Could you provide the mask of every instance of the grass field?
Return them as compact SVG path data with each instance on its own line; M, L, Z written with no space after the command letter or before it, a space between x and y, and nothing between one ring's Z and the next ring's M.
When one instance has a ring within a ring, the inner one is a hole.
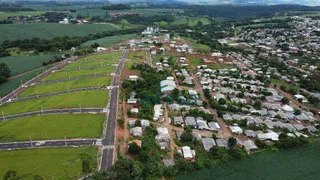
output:
M86 24L80 25L74 24L70 24L64 25L66 24L50 23L31 23L29 24L6 24L0 26L0 44L5 40L29 39L36 37L43 39L51 39L55 37L59 37L70 36L68 37L82 36L90 34L94 34L106 31L117 30L116 28L108 24Z
M32 111L37 111L41 110L41 105L44 110L49 109L73 107L74 108L78 108L80 104L82 108L89 107L103 107L106 105L108 98L108 92L104 90L96 90L94 91L85 91L59 95L42 98L33 100L17 102L12 103L8 103L0 107L0 111L2 110L5 115L22 113Z
M54 115L49 115L39 116L27 117L6 121L0 122L0 142L7 142L26 141L30 140L30 136L34 140L64 139L64 135L68 138L99 138L101 134L105 117L105 115L101 114L97 115L91 114L58 114Z
M110 85L111 77L109 76L105 76L103 77L98 77L94 78L82 79L60 83L45 84L36 86L32 86L28 88L23 92L19 95L19 97L23 97L37 94L37 90L39 95L42 94L53 92L63 91L68 89L69 88L70 90L73 89L85 87L103 86L107 86Z
M86 43L81 44L82 47L88 47L93 44L96 43L97 43L101 46L110 46L114 44L119 43L122 41L129 39L131 39L137 36L136 34L126 34L128 35L124 35L112 36L98 39L85 42Z
M135 52L130 52L128 56L128 59L131 59L127 61L124 66L124 69L128 69L127 70L131 68L133 64L140 62L142 62L146 61L146 52L144 51L133 51Z
M43 81L52 80L61 79L71 77L69 78L85 75L104 73L112 73L114 71L115 67L113 66L106 66L106 67L91 69L86 69L78 70L68 71L54 72L50 74L42 80L45 80Z
M211 23L210 22L207 18L195 17L188 17L188 18L185 16L176 16L175 19L170 25L174 25L187 24L192 27L197 25L199 20L200 21L201 21L203 25L207 25Z
M84 61L87 60L112 60L119 59L121 57L122 53L121 51L115 51L117 52L112 52L101 54L94 55L88 56L87 55L86 57L79 59Z
M21 82L23 82L23 83L29 80L30 80L39 74L43 72L42 68L41 70L37 70L32 72L30 72L24 75L8 81L2 84L0 84L0 97L1 97L7 94L13 90L20 86ZM48 67L44 68L46 69L52 67L50 66Z
M311 144L306 148L297 149L280 152L274 152L270 154L255 155L251 156L251 158L247 160L230 162L226 164L220 166L193 172L184 175L177 178L179 180L197 179L201 178L203 180L215 179L216 180L231 180L235 179L240 180L257 179L261 180L265 179L288 180L297 180L304 179L313 180L319 179L320 175L320 163L319 165L320 159L319 153L320 151L320 144L318 141L317 143Z
M79 148L57 148L35 149L20 150L8 151L0 151L0 176L3 177L5 173L9 170L14 170L18 172L18 175L22 175L30 173L33 175L27 179L33 179L32 176L36 174L41 176L45 179L53 179L59 180L74 179L78 179L81 172L81 165L80 154L84 152L88 153L94 160L97 154L98 148L96 147L81 147Z
M34 16L46 13L42 11L21 11L19 12L4 12L0 13L0 20L3 20L8 18L6 17L15 16L26 16L31 15L29 16Z
M12 72L12 76L26 72L33 69L41 67L43 62L47 61L52 59L54 55L45 55L41 56L12 56L4 57L0 58L0 63L6 63L11 71ZM1 29L1 25L0 27Z
M65 69L77 67L82 67L91 66L100 65L113 64L117 64L118 62L118 60L106 60L100 59L102 60L89 61L85 62L87 61L78 62L76 61L63 67L62 69Z
M184 38L193 45L191 46L197 50L195 51L209 53L211 52L211 49L208 45L197 43L196 40L189 38Z

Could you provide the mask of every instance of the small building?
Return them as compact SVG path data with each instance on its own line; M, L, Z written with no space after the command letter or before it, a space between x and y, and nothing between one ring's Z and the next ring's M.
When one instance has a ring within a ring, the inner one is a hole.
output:
M160 82L161 92L164 93L170 93L176 88L176 84L175 81L171 80L164 80Z
M216 122L209 122L208 125L210 130L215 131L219 130L220 129L220 125Z
M162 127L158 127L157 129L158 135L156 135L155 139L161 141L165 141L169 142L170 140L170 138L169 133L167 128Z
M182 116L177 116L179 117L174 117L174 125L183 125L184 124Z
M131 129L130 130L130 134L133 136L139 137L142 136L142 128L140 127L135 127Z
M190 116L187 116L185 119L185 125L189 126L193 128L197 128L197 124L195 118Z
M242 134L243 132L243 130L238 126L229 126L230 129L232 133L238 134Z
M188 146L183 146L181 149L181 151L185 160L192 160L195 158L195 154L196 155L194 150L190 150L192 149Z
M129 80L132 81L137 81L138 80L138 76L134 75L130 76L129 75Z
M212 147L215 146L216 146L216 144L213 138L203 138L202 141L204 149L208 152L209 152Z
M153 120L156 121L160 120L163 115L163 113L162 104L156 104L154 107L154 115Z
M258 148L252 140L245 140L247 141L243 141L243 145L245 148L247 152L253 152L257 150L258 150Z
M208 130L209 128L206 122L207 121L200 120L195 121L197 122L198 128L200 130Z

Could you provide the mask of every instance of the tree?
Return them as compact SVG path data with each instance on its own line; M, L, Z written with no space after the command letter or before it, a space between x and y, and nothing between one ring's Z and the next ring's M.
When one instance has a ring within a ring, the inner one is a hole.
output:
M9 170L9 172L8 170L4 176L3 175L3 180L17 180L21 179L17 174L17 172L13 170Z
M219 104L219 105L223 105L226 104L226 100L223 98L221 98L218 100Z
M233 148L237 143L237 142L236 138L232 137L228 139L228 146L229 148Z
M130 154L138 154L139 153L141 149L137 144L136 142L133 142L129 144L128 151Z
M95 49L101 46L97 43L95 43L91 45L91 48Z
M283 97L281 100L282 103L284 104L288 104L290 101L288 97Z
M88 153L85 152L80 154L80 158L82 162L82 170L83 174L86 174L91 172L91 168L92 158Z
M6 78L9 78L11 76L11 72L7 65L8 64L2 63L0 65L0 76L2 76Z
M142 179L142 172L143 174L142 168L140 163L136 161L130 159L120 158L119 160L115 162L111 169L110 176L111 179L124 180L132 179L135 180Z
M301 110L297 109L296 109L294 113L296 115L301 115Z
M187 133L185 131L181 136L180 138L181 142L191 142L193 139L193 135L191 133Z
M262 105L261 101L257 100L257 102L256 100L253 106L253 107L257 109L261 109L261 105Z

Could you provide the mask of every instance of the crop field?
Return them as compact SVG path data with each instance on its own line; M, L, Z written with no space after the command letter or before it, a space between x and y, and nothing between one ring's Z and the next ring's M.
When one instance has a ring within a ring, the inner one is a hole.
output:
M100 59L102 60L86 61L78 62L76 61L67 65L62 68L63 69L73 68L78 67L86 67L91 66L102 65L113 64L117 64L118 62L118 60L106 60Z
M69 78L85 75L97 74L102 73L111 73L114 71L115 67L113 66L106 66L108 67L104 67L92 69L88 69L76 70L68 71L54 72L50 74L42 80L45 80L43 81L52 80L61 79L71 77Z
M26 16L31 15L29 16L34 16L46 13L42 11L21 11L19 12L4 12L0 13L0 20L3 20L8 18L6 17L15 16Z
M37 92L39 95L53 92L64 91L69 89L70 90L78 88L89 87L106 86L110 85L111 80L111 76L102 76L104 77L89 78L81 79L72 81L48 84L39 85L35 86L32 86L28 88L18 96L20 97L24 97L33 95L37 95Z
M85 152L89 154L94 160L97 154L98 148L96 147L80 147L78 148L60 148L30 149L22 150L4 151L0 151L0 176L3 177L6 172L10 170L14 170L17 171L18 175L22 175L31 173L27 179L34 179L31 177L37 174L41 176L45 179L56 179L60 180L71 179L79 179L79 175L81 175L81 163L80 154Z
M120 59L122 54L122 52L121 51L117 51L115 52L111 52L100 54L87 56L83 58L79 59L84 61L87 60L113 60Z
M312 144L305 148L289 150L281 152L274 152L269 154L253 155L250 159L239 161L230 162L223 165L189 173L186 174L177 178L178 180L195 179L201 178L203 180L215 179L216 180L230 180L237 179L241 180L256 179L271 179L284 180L291 179L289 180L312 179L319 179L320 175L320 163L319 165L320 159L319 153L320 151L320 141Z
M26 72L36 68L42 67L42 63L44 62L52 59L54 55L44 55L40 56L12 56L4 57L0 58L0 63L6 63L11 71L12 72L12 76ZM1 30L1 25L0 28ZM0 35L1 37L1 33Z
M69 37L82 36L89 34L96 34L101 32L108 31L117 30L116 28L108 24L84 24L80 25L76 24L69 24L47 23L32 23L28 24L6 24L0 26L0 44L6 40L29 39L36 37L43 39L51 39L56 37L60 37L69 36Z
M30 80L39 74L43 72L42 68L41 70L38 70L30 72L24 75L8 81L2 84L0 84L0 97L1 97L7 94L13 90L20 86L21 82L23 82L23 83ZM50 67L45 67L48 68Z
M126 34L128 35L124 35L112 36L98 39L85 42L86 43L81 44L82 47L88 47L93 44L96 43L97 43L101 46L110 46L114 44L119 43L122 41L126 40L131 39L137 36L136 34Z
M105 115L101 114L58 114L60 115L54 114L56 115L48 115L28 117L20 118L12 120L4 121L0 122L0 142L7 142L26 141L30 140L30 136L34 140L43 140L60 139L64 139L65 137L70 138L99 138L101 134L105 117Z
M3 111L5 115L15 114L27 112L32 111L40 111L42 105L43 110L59 108L78 108L80 104L82 108L89 107L103 107L107 104L108 96L108 92L104 90L96 90L94 91L90 91L74 92L72 93L53 96L37 99L25 101L18 102L8 103L0 107L0 111Z

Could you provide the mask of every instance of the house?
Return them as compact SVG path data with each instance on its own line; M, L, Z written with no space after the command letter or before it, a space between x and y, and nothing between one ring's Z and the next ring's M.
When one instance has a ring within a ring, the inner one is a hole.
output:
M129 127L135 127L135 124L136 120L129 120L128 125L129 123Z
M185 125L189 126L193 128L197 128L197 124L195 118L190 116L187 116L185 119Z
M224 139L217 139L215 140L218 147L223 147L228 148L228 140Z
M130 111L134 116L138 114L139 113L139 109L137 108L131 108Z
M160 82L161 92L164 93L170 93L176 88L176 84L175 81L171 80L164 80Z
M160 119L163 115L163 113L162 104L156 104L154 107L154 115L153 120L156 121L160 120Z
M285 106L282 106L282 110L289 112L293 112L294 110L291 106L287 105L283 105Z
M107 49L108 48L101 47L97 47L96 51L99 53L100 52L106 51Z
M141 121L141 125L143 129L145 129L150 126L150 122L151 121L147 120L142 119Z
M243 132L243 130L238 126L229 126L230 129L232 133L238 134L242 134Z
M135 143L140 147L142 146L142 141L140 140L137 139L133 140L129 142L128 143L128 144Z
M158 127L157 130L158 133L155 138L156 138L156 140L160 141L164 141L169 142L170 140L170 138L169 133L167 128L162 127Z
M129 80L132 81L137 81L138 80L138 76L134 75L130 76L129 75Z
M258 150L258 148L252 140L245 140L247 141L243 141L243 146L244 146L246 151L249 152L253 152L257 150Z
M214 99L217 100L221 99L221 98L225 99L225 96L222 94L218 94L220 93L216 94L215 93Z
M194 150L190 150L192 149L188 146L183 146L181 149L181 151L185 160L192 160L195 158L195 154L196 155Z
M127 104L135 104L140 100L135 98L136 94L133 90L130 94L130 96L127 101Z
M256 133L252 130L245 130L245 132L244 132L247 137L256 137Z
M215 146L216 146L216 144L213 138L203 138L202 141L203 146L206 151L209 152L212 147Z
M195 121L197 122L198 128L200 130L205 130L209 129L208 125L207 125L206 121L200 120Z
M276 133L272 131L271 131L267 133L263 133L257 134L257 137L261 140L267 140L278 141L279 139L279 135Z
M182 116L178 116L180 117L174 117L174 125L180 125L184 124Z
M209 122L208 125L210 130L215 131L219 130L220 128L219 124L216 122Z
M131 129L130 130L130 134L133 136L140 137L142 134L142 128L140 127L135 127Z

